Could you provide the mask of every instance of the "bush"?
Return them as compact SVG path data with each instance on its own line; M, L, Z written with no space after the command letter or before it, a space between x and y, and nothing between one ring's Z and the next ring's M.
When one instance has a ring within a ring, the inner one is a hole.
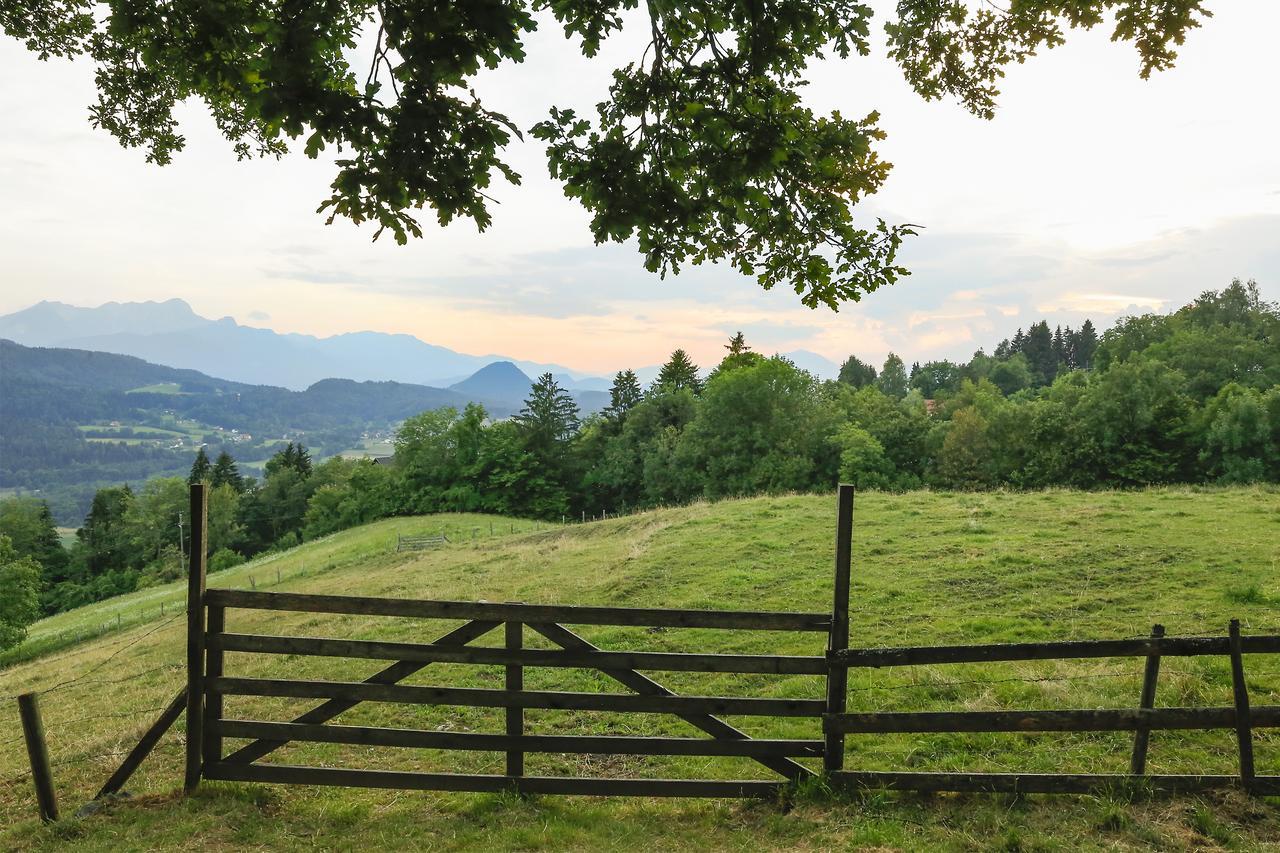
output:
M245 558L237 552L229 548L224 547L215 552L209 559L208 566L208 571L215 572L227 569L241 564L245 562Z

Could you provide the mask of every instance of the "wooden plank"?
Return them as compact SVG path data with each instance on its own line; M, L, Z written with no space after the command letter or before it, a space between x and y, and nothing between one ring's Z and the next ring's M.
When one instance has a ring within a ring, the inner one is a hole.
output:
M1239 786L1239 777L1232 775L1185 775L1053 774L842 771L829 776L831 785L849 790L876 788L930 792L943 791L1005 793L1088 793L1129 788L1167 793L1181 793ZM1265 791L1280 791L1280 776L1260 777Z
M706 696L649 696L558 691L511 691L495 689L375 684L366 682L341 682L229 677L208 680L207 690L219 694L303 698L327 698L348 700L455 706L608 711L640 713L701 713L791 717L820 717L825 709L825 701L819 700L751 698Z
M234 764L223 762L208 768L208 778L233 781L415 790L482 792L514 791L523 794L560 794L602 796L652 796L727 798L750 797L772 798L779 795L788 784L774 781L738 780L734 781L547 777L522 777L307 767L290 765Z
M775 756L820 757L823 751L823 740L757 739L731 740L642 736L509 735L323 724L304 724L222 719L216 725L224 737L348 744L366 746L478 751L505 751L515 749L525 752L598 754L764 757Z
M204 700L204 726L202 746L202 761L206 764L222 760L222 739L209 724L221 718L223 711L223 700L221 694L207 694ZM224 655L220 647L208 645L206 637L206 664L205 675L206 683L223 675ZM216 605L212 605L207 608L207 636L219 636L225 629L225 609Z
M1242 663L1241 641L1239 620L1232 619L1229 626L1230 657L1232 676L1236 731L1239 751L1240 775L1241 783L1246 791L1253 793L1254 763L1252 740L1252 721L1247 688Z
M855 493L852 485L842 484L838 487L833 610L827 649L828 658L847 649L849 641L849 608L852 532ZM828 664L826 687L826 713L836 715L844 713L847 706L848 667ZM829 773L843 768L845 741L844 735L836 731L826 731L825 739L824 770Z
M188 564L187 624L187 668L188 672L184 790L191 793L198 785L201 775L203 740L203 704L205 697L203 668L205 663L205 612L207 541L207 487L203 482L190 485L190 552Z
M323 723L358 705L358 700L330 699L294 718L293 722L302 724ZM487 633L498 627L498 622L477 620L465 624L439 637L434 643L443 646L462 645ZM366 679L367 684L394 684L422 670L430 662L398 661ZM243 747L225 758L229 762L250 762L258 760L284 745L287 741L260 740Z
M44 823L57 822L59 814L44 728L39 708L38 693L25 693L17 697L18 708L40 816Z
M1144 675L1140 698L1139 707L1145 709L1153 709L1160 664L1159 653L1147 656ZM1139 727L1135 733L1130 766L1130 774L1139 775L1144 773L1149 742L1150 730L1145 727ZM1158 639L1164 636L1165 631L1164 626L1157 624L1152 627L1151 638Z
M238 608L408 617L533 622L559 622L624 626L689 627L738 629L742 630L827 631L830 621L829 614L777 612L722 611L613 607L522 604L401 599L218 589L208 591L209 601L230 608Z
M1234 728L1236 724L1236 709L1232 707L1176 707L1153 709L1020 710L1000 711L851 713L824 718L824 728L849 733L990 732L1109 731L1135 731L1144 727L1151 730ZM1280 705L1255 708L1253 722L1255 726L1280 726Z
M701 713L679 713L681 719L717 739L744 740L750 738L746 733L711 714ZM626 670L603 670L604 674L639 694L651 696L673 696L672 691L655 681L637 672ZM564 648L579 651L600 651L600 649L564 626L552 623L548 624L532 624L531 628ZM793 781L810 778L816 775L808 768L788 758L769 758L757 758L759 763Z
M1000 661L1045 660L1109 657L1225 655L1229 653L1229 639L1221 637L1164 638L1159 639L1147 638L1132 639L910 647L871 649L851 649L832 653L835 663L851 667L878 667ZM1280 653L1280 634L1242 638L1242 653Z
M505 723L506 735L510 738L518 739L524 733L524 709L520 707L507 707L505 711ZM506 776L516 777L524 775L524 754L521 749L514 747L506 751ZM506 650L511 651L518 651L523 644L523 626L521 622L506 622L505 630ZM507 691L523 691L523 668L517 664L506 666L504 673L504 686Z
M120 791L143 761L150 753L164 733L170 728L188 705L185 685L143 735L138 743L93 798L98 800Z
M581 651L462 646L307 637L234 634L208 637L208 642L224 651L273 654L308 655L431 662L609 669L823 675L829 668L822 656L800 656L645 652Z

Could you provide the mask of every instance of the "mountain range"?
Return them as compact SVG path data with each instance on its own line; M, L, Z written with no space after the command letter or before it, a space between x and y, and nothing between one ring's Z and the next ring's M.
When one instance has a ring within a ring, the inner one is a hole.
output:
M0 337L28 346L78 349L134 356L156 364L196 370L232 381L302 390L321 380L335 378L363 381L390 381L438 387L457 383L494 361L511 361L528 374L554 373L569 390L608 390L609 380L589 376L560 365L522 361L503 355L471 356L428 343L410 335L363 331L322 338L246 326L229 317L216 320L201 317L182 299L161 302L107 303L93 309L46 301L0 318Z
M442 388L465 382L476 372L496 362L508 362L528 376L551 372L569 391L608 391L610 378L594 377L564 366L527 361L504 355L469 355L423 341L410 335L365 331L319 337L241 325L230 317L214 320L200 316L181 298L158 302L109 302L97 307L78 307L48 300L0 318L0 337L26 346L79 349L133 356L157 364L192 370L246 384L275 386L301 391L324 379L334 378L361 381L389 381ZM796 364L822 378L835 378L839 366L822 356L802 349L784 354ZM658 367L650 365L635 370L642 384L656 377Z

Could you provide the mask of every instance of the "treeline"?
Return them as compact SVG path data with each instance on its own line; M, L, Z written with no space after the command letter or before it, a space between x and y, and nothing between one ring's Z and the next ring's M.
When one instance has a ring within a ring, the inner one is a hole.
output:
M705 376L682 349L676 351L650 387L642 388L632 370L617 374L604 412L583 419L570 395L549 375L542 376L515 417L494 421L480 405L435 409L408 418L398 431L393 465L335 458L314 465L306 449L292 443L269 461L261 483L242 478L230 456L197 457L189 478L211 483L209 534L213 569L384 516L449 511L489 512L554 520L755 493L826 490L842 479L865 489L957 488L1126 487L1175 483L1280 482L1280 311L1260 298L1256 284L1235 282L1168 315L1149 314L1125 319L1099 337L1088 321L1078 330L1052 330L1042 322L966 362L935 361L910 367L892 353L878 370L850 357L837 381L822 382L780 357L762 357L738 334L727 343L725 357ZM122 488L100 489L69 553L21 546L0 515L0 532L44 566L42 604L48 612L181 574L186 481L172 478L152 480L136 492ZM39 503L27 501L26 515L40 515Z

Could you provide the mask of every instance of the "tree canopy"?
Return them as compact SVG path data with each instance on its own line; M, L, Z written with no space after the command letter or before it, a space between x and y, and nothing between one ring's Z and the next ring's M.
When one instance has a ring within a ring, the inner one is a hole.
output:
M339 0L321 3L179 0L0 0L0 27L43 58L85 56L94 64L98 99L90 108L91 121L129 147L144 147L148 161L167 164L185 145L173 111L182 100L201 99L239 158L286 155L295 139L309 158L331 146L343 154L320 211L392 232L399 243L422 233L417 211L428 207L442 225L463 217L488 227L494 177L520 183L503 150L526 130L482 102L472 85L479 71L525 60L525 37L549 16L587 58L634 18L649 36L638 56L614 71L609 89L590 116L554 105L530 133L547 144L548 170L590 213L595 242L636 240L646 269L666 275L689 263L724 262L768 288L789 285L809 307L852 301L904 275L895 254L912 225L854 222L853 206L882 186L891 167L875 151L884 134L875 111L860 117L815 113L801 97L809 63L830 54L843 58L871 51L873 9L857 0L663 0L470 0L460 2ZM885 27L889 52L915 90L926 98L953 97L976 115L991 117L1006 67L1064 42L1065 30L1111 24L1113 39L1136 44L1142 77L1171 65L1186 34L1210 15L1202 0L1042 0L995 5L953 0L900 0Z

